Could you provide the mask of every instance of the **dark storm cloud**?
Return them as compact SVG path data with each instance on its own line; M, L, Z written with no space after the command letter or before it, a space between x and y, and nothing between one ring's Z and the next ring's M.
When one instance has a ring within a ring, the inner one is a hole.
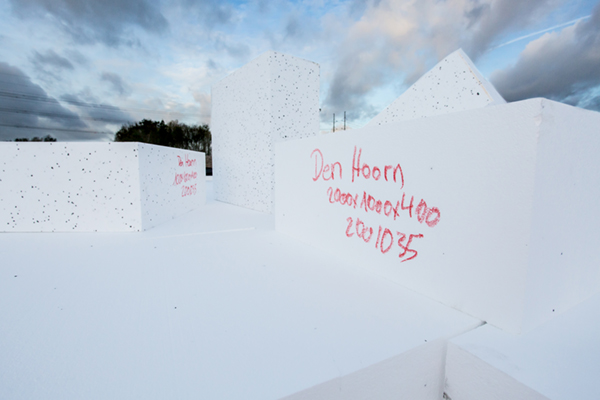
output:
M88 89L78 94L71 94L62 96L60 99L78 107L82 116L86 119L99 130L105 130L106 125L122 125L128 123L133 122L134 118L124 111L117 107L99 103L98 99Z
M29 58L35 69L40 75L53 81L62 81L64 75L76 69L71 61L52 50L49 50L45 52L34 51Z
M65 51L65 53L69 60L71 60L75 63L81 65L89 65L89 61L83 54L78 51L73 49L70 49Z
M529 44L521 54L516 64L507 69L494 73L491 78L492 82L507 101L515 101L533 97L544 97L587 108L599 110L599 101L594 92L600 84L600 3L594 10L593 15L588 19L581 21L577 25L564 29L558 33L547 34Z
M175 3L179 3L186 8L189 13L193 13L198 20L205 26L209 28L229 23L233 21L235 17L235 10L234 5L218 0L174 0Z
M374 117L377 113L367 101L366 96L373 88L381 85L385 73L380 63L363 63L362 60L354 55L347 55L339 65L330 86L322 108L322 113L321 117L324 122L329 121L332 117L333 112L339 115L345 111L351 111L350 120L354 120Z
M279 18L279 25L275 28L270 26L266 26L263 32L265 39L269 41L271 49L287 53L291 53L296 52L298 48L312 47L319 43L331 43L332 38L324 33L326 24L318 16L320 11L318 7L312 8L309 6L300 5L296 4L292 5L287 5L286 15Z
M133 44L137 41L131 38L130 27L138 27L148 32L157 33L164 33L168 28L168 23L160 11L158 3L146 0L105 0L101 1L87 0L9 0L15 13L22 18L28 18L34 16L52 18L78 42L87 43L101 42L111 46L115 46L123 44Z
M555 0L529 0L525 1L505 0L498 0L490 3L473 0L471 8L465 10L465 15L468 21L467 28L471 30L470 35L471 39L464 44L465 49L471 58L475 59L485 52L497 37L510 30L527 26L535 18L553 9L553 6L561 1Z
M131 93L131 89L123 80L120 76L114 73L108 72L103 72L101 75L101 81L109 83L112 90L121 96L125 96Z
M65 132L75 130L84 130L88 127L79 116L61 105L55 98L51 97L38 85L34 83L20 70L0 61L0 141L12 140L18 137L44 136L49 133L56 137L55 131Z
M35 50L32 58L32 62L38 67L44 67L49 66L57 69L64 70L74 70L73 64L66 58L61 56L52 50L48 50L43 54Z

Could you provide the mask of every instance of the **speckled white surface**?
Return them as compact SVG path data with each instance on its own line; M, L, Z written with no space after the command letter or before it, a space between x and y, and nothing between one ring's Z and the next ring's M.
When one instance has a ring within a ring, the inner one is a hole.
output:
M502 97L496 90L481 74L466 54L460 49L451 54L441 61L408 89L389 106L369 122L366 126L376 126L406 120L461 111L506 103Z
M264 212L271 212L273 208L274 168L273 144L279 141L314 136L319 130L319 66L312 62L275 52L268 51L213 86L212 91L213 173L215 179L215 195L218 200Z
M147 229L167 220L175 218L204 204L206 199L205 162L205 153L139 143L139 164L142 222L143 229Z
M0 143L0 232L76 232L139 231L199 206L204 203L204 154L137 143ZM196 175L201 177L195 195L181 197L182 185L173 185L176 173L181 173L185 168L179 167L177 155L184 158L186 153L198 159Z

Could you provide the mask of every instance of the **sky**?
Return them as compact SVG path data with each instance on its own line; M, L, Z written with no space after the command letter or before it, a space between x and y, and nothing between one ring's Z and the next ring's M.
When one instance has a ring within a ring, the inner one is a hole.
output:
M210 125L212 85L266 51L273 50L319 63L321 75L321 129L331 128L332 114L341 115L346 111L349 127L359 128L384 109L436 63L460 47L508 101L543 97L600 112L600 0L308 0L304 1L130 0L0 0L0 141L50 135L61 141L110 141L122 125L146 119Z

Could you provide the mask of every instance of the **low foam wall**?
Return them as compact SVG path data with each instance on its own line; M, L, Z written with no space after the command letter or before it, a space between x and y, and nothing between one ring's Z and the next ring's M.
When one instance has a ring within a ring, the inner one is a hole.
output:
M137 143L0 143L0 232L47 232L142 231L202 205L205 200L204 153Z
M600 239L600 212L593 205L600 194L600 162L596 155L600 149L600 137L597 133L600 114L541 99L532 100L368 128L278 144L276 150L276 226L279 231L352 260L392 280L511 332L519 332L540 323L598 291L600 284L600 258L594 246Z

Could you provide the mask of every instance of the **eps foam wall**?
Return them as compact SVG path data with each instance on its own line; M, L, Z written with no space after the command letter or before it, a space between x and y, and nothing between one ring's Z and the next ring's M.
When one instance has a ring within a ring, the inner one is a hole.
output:
M270 50L231 74L212 87L212 104L211 129L213 136L213 168L215 195L217 200L264 212L271 212L273 204L274 168L274 143L285 140L314 136L319 130L319 65L312 62L275 52Z
M485 79L467 55L460 48L445 58L423 76L383 111L371 120L367 126L376 126L406 120L444 114L506 103L491 83Z
M597 128L600 124L600 114L541 99L520 102L366 128L278 144L276 152L276 225L279 231L347 258L392 280L510 332L520 332L537 325L588 297L600 289L600 256L596 250L600 237L600 211L596 204L600 194L600 138Z
M204 153L137 143L0 143L0 232L76 232L141 231L198 207L205 202L205 166Z

